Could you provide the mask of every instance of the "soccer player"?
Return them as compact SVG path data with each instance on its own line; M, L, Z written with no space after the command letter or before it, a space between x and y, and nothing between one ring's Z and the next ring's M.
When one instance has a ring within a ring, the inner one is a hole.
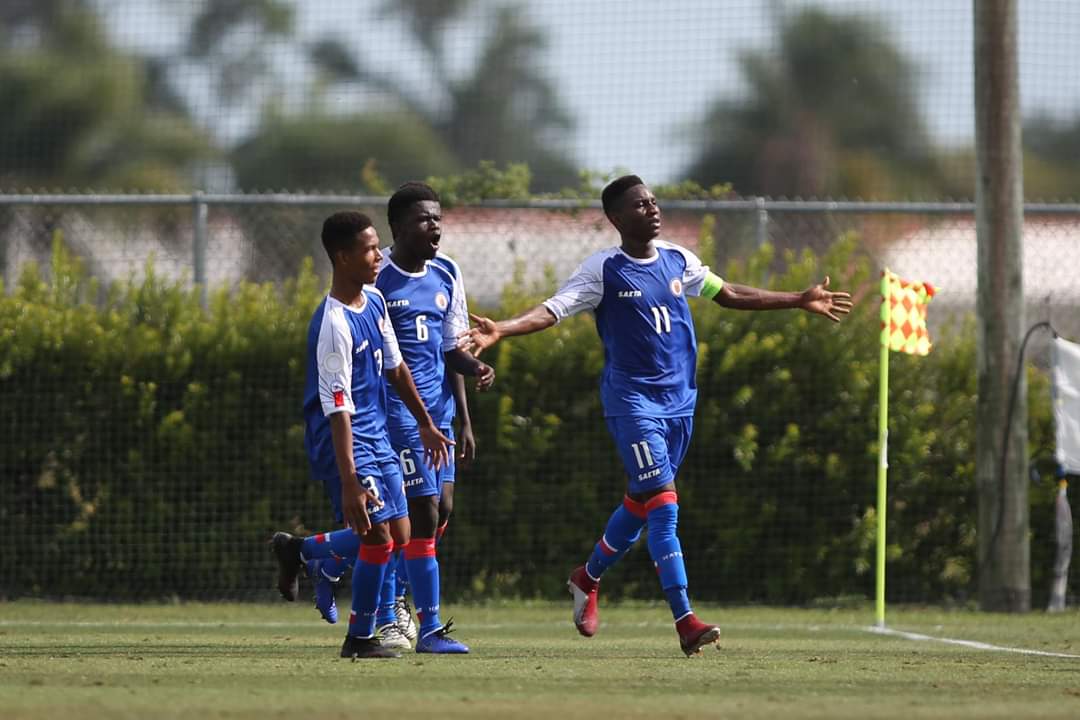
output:
M379 643L375 633L375 618L379 595L394 543L406 544L409 540L409 525L399 462L391 447L386 428L386 379L415 419L422 459L439 469L448 459L448 445L454 444L441 433L422 403L407 365L402 360L384 297L373 285L383 257L375 229L368 217L354 210L332 214L323 224L322 241L333 266L331 291L315 311L309 326L307 372L304 403L305 441L314 476L324 482L335 508L336 519L348 528L303 539L276 532L271 545L279 564L278 589L286 600L295 600L298 592L298 576L306 560L357 557L352 580L352 612L340 656L367 658L401 657Z
M457 265L444 256L436 258L441 237L441 207L437 193L424 183L413 182L402 185L388 201L388 219L394 239L389 261L381 270L375 284L387 301L390 316L404 359L412 371L418 392L443 433L452 438L455 397L446 373L476 377L478 389L487 389L494 380L494 369L457 347L457 336L469 327L463 286L452 269ZM419 461L423 451L416 421L393 388L389 388L387 421L391 443L401 462L411 527L411 539L402 552L420 623L416 652L467 653L468 647L448 637L439 616L439 569L436 552L437 535L445 526L440 520L440 497L454 481L452 463L436 470ZM392 609L378 620L379 630L395 640L400 630L393 622L395 599L392 592L382 600Z
M616 508L586 564L573 571L567 584L574 598L573 618L578 631L589 638L598 628L597 591L602 574L628 551L647 524L647 545L673 615L682 650L689 656L719 639L719 629L698 619L690 606L682 548L676 531L678 511L675 477L688 447L696 398L696 338L687 296L704 296L727 308L750 310L799 308L837 321L852 308L849 293L828 291L829 279L802 292L776 292L723 282L685 248L660 240L661 214L654 195L638 176L628 174L611 182L602 192L602 209L621 237L621 245L590 255L553 297L512 319L498 321L472 316L477 324L461 337L460 346L478 354L504 337L539 332L574 314L592 310L606 354L600 389L606 421L629 477L624 501Z

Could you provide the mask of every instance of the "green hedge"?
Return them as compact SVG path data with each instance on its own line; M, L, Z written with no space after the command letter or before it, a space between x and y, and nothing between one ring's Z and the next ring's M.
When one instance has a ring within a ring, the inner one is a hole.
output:
M193 292L152 275L102 291L56 243L49 282L32 268L0 300L0 415L5 433L0 443L0 596L72 596L106 598L268 597L273 569L264 543L272 529L325 530L330 519L322 489L308 479L300 410L306 325L326 286L306 265L285 285L244 285L214 294L205 312ZM829 269L835 285L860 293L857 311L839 327L804 313L736 313L696 300L700 399L693 443L680 476L681 531L695 598L787 603L872 593L878 361L875 276L847 237L825 257L788 257L784 274L768 274L776 264L767 249L724 274L740 282L783 288L805 288ZM590 317L578 317L544 333L501 343L488 358L498 370L496 391L472 398L481 457L459 482L457 512L443 548L446 593L452 597L561 597L567 571L587 555L624 488L624 477L604 426L596 385L604 355ZM889 594L894 599L962 599L974 589L976 499L974 489L975 333L966 325L942 334L929 358L892 357ZM1052 550L1050 483L1033 491L1033 592L1044 593ZM610 594L657 598L655 576L643 546L611 572ZM1046 380L1031 373L1032 447L1052 445ZM506 296L499 317L533 304L546 287Z

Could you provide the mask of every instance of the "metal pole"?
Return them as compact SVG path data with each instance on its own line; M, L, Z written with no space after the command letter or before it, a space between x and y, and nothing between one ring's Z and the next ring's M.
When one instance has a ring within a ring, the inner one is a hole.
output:
M755 223L755 234L756 246L759 250L768 240L768 224L769 220L768 211L766 208L766 201L764 197L755 197L756 216Z
M201 191L197 191L192 195L193 213L193 283L198 288L201 305L206 309L208 298L206 268L207 236L208 206Z
M1016 0L974 0L974 46L976 138L976 217L978 276L976 308L978 319L978 384L976 446L976 478L978 493L978 567L980 606L986 611L1027 612L1030 608L1029 510L1028 506L1027 393L1021 369L1011 418L1009 412L1012 379L1017 370L1024 319L1022 268L1022 237L1023 217Z

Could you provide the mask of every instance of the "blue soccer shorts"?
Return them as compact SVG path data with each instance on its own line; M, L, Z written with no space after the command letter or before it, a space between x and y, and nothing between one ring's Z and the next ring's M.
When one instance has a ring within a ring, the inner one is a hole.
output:
M634 495L653 491L673 481L686 454L692 432L693 418L689 416L668 418L626 416L606 417L607 424L628 475L628 494Z
M411 427L390 429L390 442L400 462L400 467L403 478L404 490L407 499L440 495L443 482L455 482L454 447L449 448L449 463L436 470L425 463L424 450L416 425ZM454 439L453 429L444 427L439 430L450 439Z
M408 511L400 465L388 441L384 440L376 442L360 441L353 439L354 460L359 482L383 502L382 509L370 504L367 508L372 525L407 517ZM341 501L341 482L337 471L320 478L332 505L336 522L344 523Z

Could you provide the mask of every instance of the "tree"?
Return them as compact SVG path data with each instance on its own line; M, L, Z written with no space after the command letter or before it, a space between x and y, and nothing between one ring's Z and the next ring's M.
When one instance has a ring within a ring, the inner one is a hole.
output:
M399 17L410 29L426 57L425 70L430 76L421 93L414 92L386 71L372 67L335 38L327 37L312 45L311 57L332 83L359 83L386 94L401 110L421 118L453 152L460 166L471 166L487 159L499 163L527 162L537 176L540 190L554 190L576 182L576 169L560 148L560 138L572 127L572 119L563 108L552 83L538 71L540 54L546 49L546 38L540 30L530 25L521 6L499 6L491 16L489 36L472 67L461 76L453 74L444 43L449 24L462 16L472 5L471 0L432 3L421 0L387 2L381 11L385 17Z
M288 115L272 112L267 114L257 134L239 145L233 152L233 162L238 184L248 190L296 189L301 190L354 191L363 185L362 173L371 161L377 174L393 185L432 174L448 174L456 167L456 161L432 130L419 117L403 112L339 116L318 111L308 114Z
M213 154L212 144L181 109L168 103L154 65L112 48L94 12L83 2L55 0L48 2L15 2L0 8L0 105L8 109L0 118L0 185L11 187L87 187L121 189L173 190L189 186L191 163Z
M889 198L928 193L938 186L940 173L931 156L927 135L916 105L916 73L878 24L862 17L833 15L812 7L793 14L777 13L779 51L743 51L739 63L749 91L747 98L717 100L707 115L702 130L700 155L688 168L688 176L705 185L730 180L739 194L796 197L836 197Z

